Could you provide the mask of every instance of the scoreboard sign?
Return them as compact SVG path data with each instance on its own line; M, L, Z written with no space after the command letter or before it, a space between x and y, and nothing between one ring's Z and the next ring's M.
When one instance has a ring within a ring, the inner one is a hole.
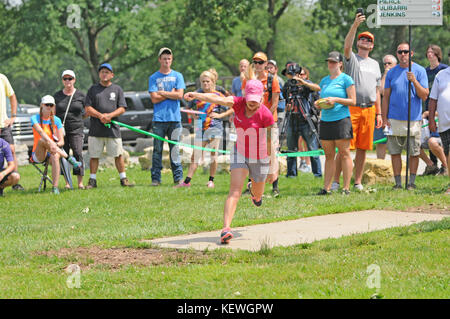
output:
M377 7L377 24L381 26L384 25L443 25L443 4L444 0L378 0Z

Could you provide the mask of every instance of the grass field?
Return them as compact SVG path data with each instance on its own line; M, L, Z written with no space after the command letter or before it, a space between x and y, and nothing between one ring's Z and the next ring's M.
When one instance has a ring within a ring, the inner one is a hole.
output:
M448 298L450 294L449 248L450 219L341 238L283 248L262 249L255 253L225 249L203 252L163 250L141 243L141 239L147 239L221 229L223 206L228 191L229 175L223 174L216 176L216 189L206 189L207 175L199 172L195 175L190 189L173 189L171 174L163 174L163 185L157 188L150 187L150 172L141 171L138 167L127 169L128 178L138 184L132 189L121 188L116 170L108 169L98 173L98 188L90 191L64 191L58 196L47 193L36 194L39 178L33 167L24 167L20 170L26 191L19 193L8 189L0 200L2 207L0 211L0 298L368 298L375 293L384 298ZM376 192L323 197L315 195L322 185L322 179L316 179L310 174L304 174L295 179L280 178L281 198L271 198L269 186L262 207L256 210L247 196L241 199L233 224L234 227L334 213L371 209L421 211L450 211L450 197L442 195L448 184L448 177L417 177L417 191L391 191L391 185L375 185ZM66 281L75 278L64 271L69 264L80 264L79 288L69 288ZM369 265L379 267L381 289L369 288L366 282L370 276Z

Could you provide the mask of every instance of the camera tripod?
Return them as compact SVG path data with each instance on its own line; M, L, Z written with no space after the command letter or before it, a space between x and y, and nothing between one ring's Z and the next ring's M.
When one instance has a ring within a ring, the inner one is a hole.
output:
M287 140L287 129L292 114L294 106L299 110L303 117L307 122L311 130L317 139L320 148L322 148L316 126L314 124L311 118L310 114L307 114L304 107L304 98L298 97L289 97L286 101L286 105L290 105L289 110L286 110L286 115L283 120L281 129L280 134L280 153L291 153L296 151L292 150L282 151L281 148L284 141Z

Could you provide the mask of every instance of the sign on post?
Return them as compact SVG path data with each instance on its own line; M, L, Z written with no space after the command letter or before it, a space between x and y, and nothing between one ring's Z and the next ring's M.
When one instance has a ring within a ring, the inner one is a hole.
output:
M443 25L443 0L378 0L377 9L377 26L390 25Z

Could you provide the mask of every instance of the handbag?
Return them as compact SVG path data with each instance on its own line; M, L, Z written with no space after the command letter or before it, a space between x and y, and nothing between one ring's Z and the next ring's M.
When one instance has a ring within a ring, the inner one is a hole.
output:
M63 128L63 135L66 136L64 127L66 118L68 114L69 108L70 108L73 97L76 91L76 88L73 93L70 97L67 108L65 114L62 124Z

